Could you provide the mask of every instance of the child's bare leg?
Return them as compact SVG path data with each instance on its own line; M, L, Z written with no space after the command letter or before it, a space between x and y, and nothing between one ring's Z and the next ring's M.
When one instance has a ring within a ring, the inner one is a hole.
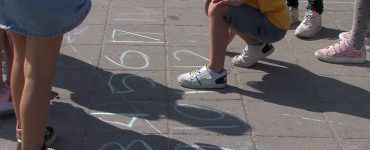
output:
M17 122L20 128L21 128L20 112L20 103L21 101L24 84L24 70L23 72L25 58L26 42L26 38L17 34L11 34L14 44L14 54L13 65L11 75L11 89L12 97L14 105Z
M255 39L249 36L239 33L235 31L231 28L230 29L229 33L230 37L232 34L233 36L237 35L241 38L242 38L244 42L248 45L257 45L261 43L261 41ZM230 44L233 39L234 38L229 37L229 38L229 42Z
M224 5L216 6L216 3L211 2L209 6L208 15L209 20L210 40L210 51L211 55L210 57L210 61L208 64L208 68L212 70L217 73L222 71L224 69L224 65L226 49L227 46L229 41L229 31L228 26L224 18L228 10L228 6Z
M18 52L18 39L25 39L26 45L25 49L24 66L24 86L20 103L20 118L22 125L22 150L38 150L42 147L44 140L44 135L46 127L48 114L51 85L54 74L54 70L59 52L62 39L62 36L48 39L38 39L22 36L12 33L12 37L18 37L13 39L15 43L15 56ZM13 69L18 67L15 62ZM19 61L16 56L14 62ZM12 75L16 75L14 71ZM16 79L13 77L12 81Z

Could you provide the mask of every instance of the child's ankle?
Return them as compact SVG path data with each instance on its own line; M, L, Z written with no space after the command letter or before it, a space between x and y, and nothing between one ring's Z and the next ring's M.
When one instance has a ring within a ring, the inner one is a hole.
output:
M220 68L216 68L211 66L211 68L208 64L206 67L208 67L206 68L218 74L220 74L223 70L223 68L219 69Z

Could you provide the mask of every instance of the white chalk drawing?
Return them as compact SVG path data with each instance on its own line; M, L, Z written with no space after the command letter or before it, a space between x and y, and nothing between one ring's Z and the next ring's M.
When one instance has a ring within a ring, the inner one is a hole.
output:
M87 26L81 29L77 28L76 28L70 32L66 33L65 36L66 39L68 44L73 44L73 43L78 36L84 32L88 30L89 26Z
M213 91L178 91L180 92L175 92L175 94L183 95L184 94L205 94L215 92Z
M203 145L201 146L196 144L192 145L190 145L178 144L174 150L180 150L184 149L185 150L190 148L196 150L206 149L209 150L232 150L234 149L227 148L216 146L211 146Z
M148 67L149 65L149 57L145 54L139 51L133 50L128 50L124 52L120 55L120 61L119 63L113 60L107 56L105 54L105 58L114 64L124 68L133 69L139 70L140 69L144 69ZM141 55L145 62L145 64L143 66L139 67L133 67L127 66L124 64L124 60L126 56L129 53L136 53Z
M224 115L223 112L220 111L213 108L202 106L193 105L187 104L178 104L174 106L174 109L180 114L186 117L193 119L205 121L213 121L220 120L224 119ZM189 107L187 108L192 107L198 109L209 111L211 111L217 113L219 116L212 118L203 118L187 114L180 110L179 107Z
M131 117L131 119L129 123L124 123L120 121L111 121L104 119L100 117L98 119L105 122L112 124L123 126L130 128L132 128L137 120L138 118L136 117L142 117L149 116L149 114L142 114L126 113L112 113L98 112L94 112L96 113L91 113L92 115L97 116L126 116Z
M203 59L208 62L209 60L209 59L194 52L186 50L178 50L174 52L173 55L176 60L180 62L183 61L178 57L178 53L188 53L192 55L194 55ZM182 68L196 68L203 67L204 65L202 66L173 66L171 67Z
M135 92L135 90L128 85L127 86L127 81L129 78L136 77L140 78L146 81L147 81L147 82L151 87L155 87L156 85L154 81L149 78L139 75L133 75L135 74L128 75L124 77L123 76L122 82L122 86L128 90L122 91L120 91L115 88L112 83L113 77L114 79L114 74L111 74L110 78L109 79L108 84L113 95L114 94L123 94Z
M134 140L132 141L125 147L121 144L117 142L111 142L103 145L99 150L107 150L105 149L111 146L113 147L114 146L118 147L122 150L134 150L130 147L134 147L132 146L136 144L141 144L144 148L145 146L145 150L153 150L153 148L148 144L144 141L142 140Z
M316 119L305 117L297 116L289 114L281 114L284 116L292 117L301 119L310 121L319 122L326 122L333 123L333 121L329 121Z
M204 129L224 129L237 128L241 126L238 125L232 125L228 126L207 126L191 127L172 127L172 129L179 130L189 130Z
M109 42L120 43L153 43L151 44L158 43L164 43L164 42L157 38L146 36L147 35L158 35L162 33L158 33L142 32L130 32L122 30L114 29L112 33L111 41ZM117 39L120 35L123 36L121 35L129 36L127 35L133 36L137 38L139 38L142 40L117 40ZM145 35L142 34L147 34Z
M187 104L178 104L174 106L174 108L178 114L191 119L202 121L220 121L225 118L224 113L220 111L210 107L193 105ZM203 110L217 113L218 114L216 117L208 118L200 117L188 114L180 110L181 108L182 107L187 107L187 108L191 107L199 110ZM190 127L172 127L172 129L179 130L188 130L207 129L223 129L238 128L241 126L237 125L202 125L204 126Z

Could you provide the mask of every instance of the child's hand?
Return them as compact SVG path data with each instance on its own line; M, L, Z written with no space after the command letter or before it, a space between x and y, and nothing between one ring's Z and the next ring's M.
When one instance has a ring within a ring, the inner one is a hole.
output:
M221 5L225 4L235 6L239 6L245 3L247 1L245 0L212 0L213 3L217 3L217 5Z

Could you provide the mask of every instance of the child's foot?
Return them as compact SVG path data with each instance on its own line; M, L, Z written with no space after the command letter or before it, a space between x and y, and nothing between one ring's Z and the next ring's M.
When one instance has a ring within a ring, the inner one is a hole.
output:
M46 147L50 147L56 140L57 135L54 129L54 128L47 126L45 132L45 140L44 138L45 145ZM17 146L16 150L21 150L21 132L22 130L18 128L18 126L17 124L16 130L17 142Z
M11 96L10 91L8 87L4 86L0 92L0 116L6 115L10 115L10 114L14 113L13 103L11 101Z
M299 22L299 13L298 9L293 7L289 7L289 12L291 19L291 24L294 24Z
M248 46L241 54L234 57L232 61L233 65L241 67L247 67L251 66L257 62L257 61L266 57L271 54L274 50L274 48L272 44L268 43L263 43L263 44L258 46L254 46L248 45Z
M312 10L308 10L308 11L305 16L303 21L300 24L295 31L295 35L298 37L314 37L321 29L321 15L316 12L317 11Z
M369 50L370 48L370 30L368 30L367 33L366 38L365 36L364 43L365 45L367 50ZM339 34L339 39L342 40L348 40L350 36L351 32L343 32Z
M181 85L182 86L189 88L197 89L208 88L224 88L227 84L227 73L225 69L223 69L221 73L217 73L213 71L206 66L194 71L186 73L180 75L177 80Z
M348 44L347 40L343 40L339 42L324 49L317 50L314 55L320 60L325 62L336 63L362 63L366 61L366 53L365 46L364 46L359 50L355 50L352 46Z

